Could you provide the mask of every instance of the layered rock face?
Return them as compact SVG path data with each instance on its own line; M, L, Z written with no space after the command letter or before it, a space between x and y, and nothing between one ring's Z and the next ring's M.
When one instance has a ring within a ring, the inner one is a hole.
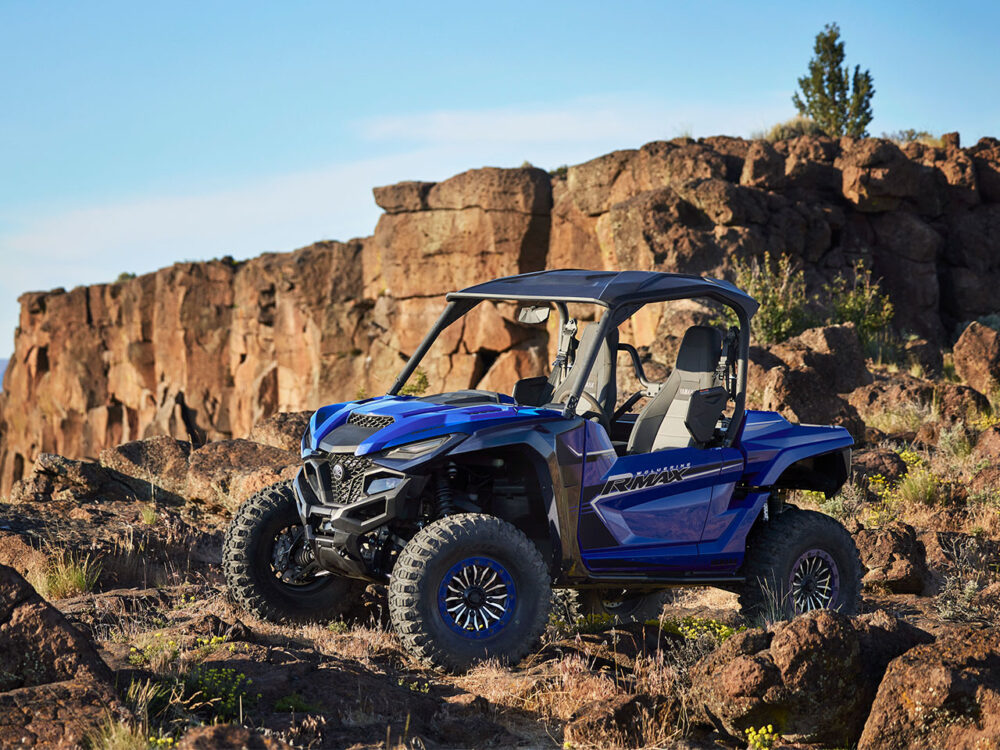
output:
M896 306L898 326L935 342L947 340L956 323L996 311L1000 271L1000 141L985 139L971 149L898 146L880 139L834 140L809 136L774 144L723 137L655 143L606 155L553 176L534 168L473 170L439 183L409 182L374 190L376 201L385 211L371 237L343 242L323 242L291 253L268 254L240 264L227 260L178 264L127 282L23 294L19 327L0 402L0 495L6 495L43 451L82 458L127 441L161 434L192 442L246 436L260 419L278 411L310 410L327 403L383 392L440 311L446 292L494 277L549 268L648 269L725 276L734 258L784 252L801 260L814 287L863 260L881 277ZM517 325L509 306L484 304L444 336L423 366L432 390L507 387L516 377L537 374L549 358L547 334ZM668 364L678 329L697 321L698 310L683 307L678 315L640 314L624 335ZM778 382L771 384L777 403L784 392Z

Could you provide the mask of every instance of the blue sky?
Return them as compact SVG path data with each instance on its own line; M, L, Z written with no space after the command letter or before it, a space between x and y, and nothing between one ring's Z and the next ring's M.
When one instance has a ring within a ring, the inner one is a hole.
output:
M0 344L0 358L10 352L21 291L112 280L122 271L145 272L175 261L288 250L322 239L342 239L370 233L379 214L370 187L405 179L439 179L478 165L517 166L525 160L549 168L682 133L748 135L795 114L790 99L811 55L814 35L830 20L840 23L850 63L871 69L875 83L873 134L909 127L938 132L959 130L966 146L984 135L1000 136L1000 47L996 42L1000 6L994 3L888 2L879 3L601 2L414 3L30 2L0 0Z

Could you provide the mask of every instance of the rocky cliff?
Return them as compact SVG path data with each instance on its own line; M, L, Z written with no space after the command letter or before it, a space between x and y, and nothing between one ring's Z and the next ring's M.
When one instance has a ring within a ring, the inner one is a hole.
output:
M775 144L717 137L650 143L637 150L618 151L550 175L536 168L472 170L439 183L406 182L373 191L384 212L370 238L319 244L238 263L229 259L179 264L121 283L26 293L0 405L0 494L6 494L42 451L84 458L128 440L162 433L194 442L246 435L262 417L383 390L441 308L444 292L493 277L554 267L653 269L725 276L733 258L785 252L800 259L815 287L862 259L881 277L897 308L897 327L948 345L957 323L1000 310L1000 140L986 139L964 150L953 137L940 149L913 143L902 149L885 140L803 137ZM448 336L425 370L432 388L487 387L536 370L547 357L547 340L513 322L510 308L485 304ZM638 345L662 342L671 331L671 321L643 320L629 332Z

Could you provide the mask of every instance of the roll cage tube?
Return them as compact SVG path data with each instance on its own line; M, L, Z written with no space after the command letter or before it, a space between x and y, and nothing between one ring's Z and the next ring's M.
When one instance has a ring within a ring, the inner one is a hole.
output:
M395 396L413 373L434 342L444 330L475 307L481 300L469 298L465 298L458 300L450 300L434 325L428 332L418 347L410 357L391 387L386 393L390 396Z
M434 325L425 336L418 347L409 358L387 393L390 397L396 395L416 369L435 341L445 329L469 312L483 300L472 298L462 298L449 301ZM567 305L561 301L553 301L559 315L560 335L569 318Z
M568 418L576 415L576 408L590 372L596 361L601 345L606 339L612 323L617 326L633 315L642 305L629 304L618 308L609 309L600 320L598 331L589 350L582 353L584 359L578 359L574 381L570 387L570 393L563 410L563 417ZM749 317L744 310L721 299L711 297L735 311L739 324L736 393L733 398L734 410L724 441L725 446L731 446L735 441L744 417L745 409L747 378L747 364L749 356Z

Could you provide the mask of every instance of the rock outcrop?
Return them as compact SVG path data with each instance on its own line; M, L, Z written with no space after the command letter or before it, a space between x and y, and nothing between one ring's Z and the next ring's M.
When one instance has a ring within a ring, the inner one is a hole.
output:
M112 673L100 657L91 641L73 628L59 612L41 598L19 573L0 564L0 746L81 747L88 736L110 716L123 711L114 690Z
M696 718L713 725L732 736L743 738L745 729L770 724L781 727L782 735L788 740L836 746L854 743L861 732L867 713L888 661L918 644L931 640L927 634L879 611L853 620L828 610L820 610L774 626L771 630L752 629L737 634L693 668L691 693Z
M880 686L858 746L859 750L931 747L972 749L995 746L1000 733L1000 649L995 632L964 630L943 637L933 644L917 646L891 662Z
M321 243L290 253L268 254L240 263L228 259L176 265L120 283L22 294L20 321L0 403L0 495L6 495L42 452L89 459L116 445L161 434L191 443L248 436L257 423L277 411L307 411L326 403L383 391L442 307L445 292L497 276L557 267L652 269L724 276L734 258L786 252L801 262L814 289L862 260L882 279L896 306L898 328L920 334L933 349L960 323L994 312L1000 277L1000 147L990 138L971 148L898 147L887 140L805 136L773 144L723 137L650 143L638 149L613 152L551 177L537 168L472 170L439 183L411 182L375 189L375 200L385 211L370 238ZM517 325L510 307L488 303L446 333L424 368L432 390L494 385L507 378L533 374L549 357L546 332ZM623 334L668 365L679 325L704 313L687 306L672 317L643 311ZM788 400L811 384L789 382L779 371L770 391L793 414L805 419L811 407ZM844 425L858 426L837 382L819 411L834 411Z

